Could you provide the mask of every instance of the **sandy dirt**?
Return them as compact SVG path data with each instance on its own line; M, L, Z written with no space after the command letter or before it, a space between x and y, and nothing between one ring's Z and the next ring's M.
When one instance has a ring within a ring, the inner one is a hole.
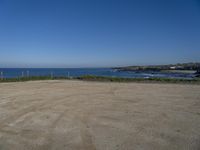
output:
M80 81L30 81L32 82L4 83L0 83L0 150L95 150L200 150L200 85L176 84L113 83L88 82Z

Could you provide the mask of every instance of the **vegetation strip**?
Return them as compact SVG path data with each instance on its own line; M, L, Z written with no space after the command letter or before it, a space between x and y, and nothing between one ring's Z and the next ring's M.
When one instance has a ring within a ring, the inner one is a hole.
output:
M200 78L189 79L185 79L167 78L128 78L110 77L98 76L88 75L84 75L86 76L74 77L70 77L72 78L66 77L59 77L41 76L26 77L16 78L5 78L0 80L0 82L19 82L28 81L45 80L67 80L72 79L86 81L94 81L111 82L137 82L154 83L190 83L199 84L200 82Z

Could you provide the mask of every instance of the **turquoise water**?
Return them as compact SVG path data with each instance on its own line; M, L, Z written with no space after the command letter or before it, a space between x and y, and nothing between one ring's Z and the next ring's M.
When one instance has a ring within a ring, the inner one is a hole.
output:
M120 72L110 68L0 68L0 75L1 77L1 71L4 78L11 78L31 76L48 76L52 75L55 77L68 77L68 76L72 77L76 77L86 75L106 76L111 77L115 77L134 78L148 78L152 77L169 78L186 78L191 79L195 75L191 74L177 73L171 73L151 72L134 72L124 71Z

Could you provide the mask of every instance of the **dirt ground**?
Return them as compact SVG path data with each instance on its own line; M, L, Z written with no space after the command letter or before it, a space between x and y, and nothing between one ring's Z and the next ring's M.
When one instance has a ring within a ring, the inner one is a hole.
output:
M95 150L200 150L200 85L180 84L120 83L111 83L75 81L29 81L31 82L3 83L0 84L0 150Z

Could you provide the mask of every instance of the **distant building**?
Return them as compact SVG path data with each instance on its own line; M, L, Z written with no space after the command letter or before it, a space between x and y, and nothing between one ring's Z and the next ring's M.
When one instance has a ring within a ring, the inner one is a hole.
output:
M184 69L184 67L182 66L172 66L169 68L173 70L178 69Z
M184 69L184 67L182 66L176 66L176 69Z
M171 66L170 69L176 69L176 66Z

